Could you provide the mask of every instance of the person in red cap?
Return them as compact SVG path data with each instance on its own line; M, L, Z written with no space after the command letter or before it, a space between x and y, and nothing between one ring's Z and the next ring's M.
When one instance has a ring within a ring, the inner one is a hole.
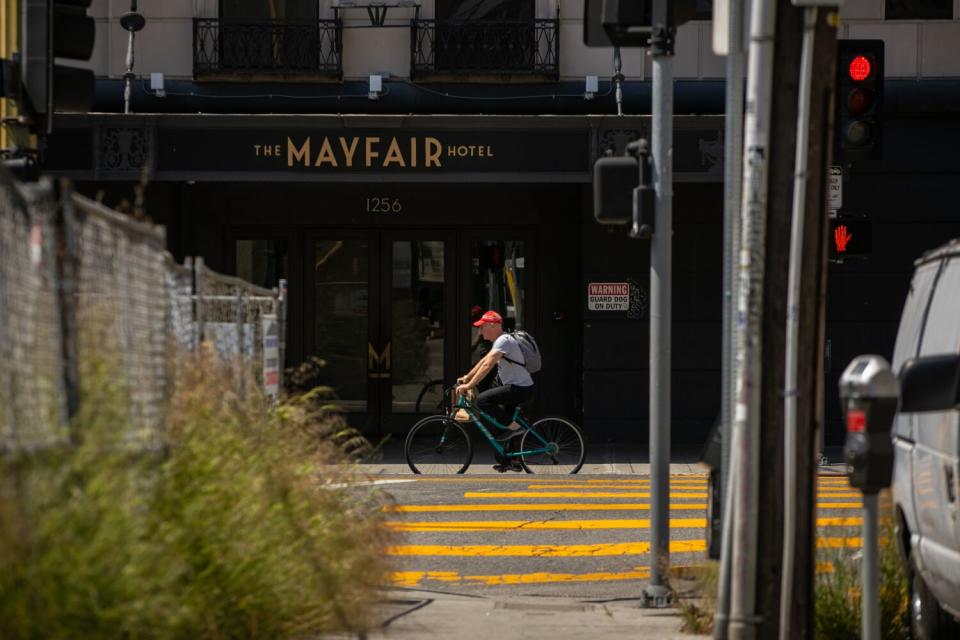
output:
M506 442L522 434L523 430L515 423L511 423L515 408L531 397L534 390L534 383L530 374L523 365L524 359L519 343L512 335L503 331L501 315L493 310L488 310L472 325L479 327L482 337L492 343L490 351L466 374L457 380L456 393L460 394L475 389L493 368L496 367L500 384L480 393L477 397L478 406L503 425L510 423L509 429L496 436L499 441ZM508 466L508 468L520 468L517 463ZM505 464L501 464L499 470L504 470Z

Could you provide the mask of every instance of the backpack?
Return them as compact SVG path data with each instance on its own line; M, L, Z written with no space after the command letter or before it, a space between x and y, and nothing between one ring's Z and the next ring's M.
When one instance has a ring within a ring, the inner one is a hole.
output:
M514 364L522 366L531 374L537 373L542 367L542 362L541 353L537 344L533 336L527 332L522 330L517 330L509 333L519 345L524 361L522 362L517 362L505 356L503 358Z

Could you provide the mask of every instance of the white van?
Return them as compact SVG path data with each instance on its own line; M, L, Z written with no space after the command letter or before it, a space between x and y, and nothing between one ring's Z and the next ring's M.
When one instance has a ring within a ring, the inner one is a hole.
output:
M911 575L911 614L915 638L960 638L960 464L960 413L957 409L960 380L960 243L959 239L926 254L918 260L898 331L892 365L901 382L901 405L893 427L894 453L893 493L898 545Z

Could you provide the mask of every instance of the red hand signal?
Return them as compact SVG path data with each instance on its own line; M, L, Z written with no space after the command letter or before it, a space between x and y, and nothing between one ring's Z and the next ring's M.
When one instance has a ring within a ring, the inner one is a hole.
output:
M846 225L839 225L834 232L834 237L836 248L838 253L842 253L846 252L847 245L852 238L852 234L849 234Z

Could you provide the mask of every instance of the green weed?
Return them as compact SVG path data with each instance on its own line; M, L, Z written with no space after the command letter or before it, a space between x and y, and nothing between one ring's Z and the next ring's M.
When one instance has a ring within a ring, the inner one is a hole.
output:
M377 495L349 489L359 473L343 453L364 443L327 408L319 391L273 405L252 386L239 395L228 371L208 352L185 363L166 416L165 448L147 449L117 435L130 434L127 392L104 370L86 369L80 413L72 427L76 446L4 461L0 473L0 637L14 639L61 638L268 638L340 630L361 631L370 624L370 606L388 570L382 549L390 542Z

